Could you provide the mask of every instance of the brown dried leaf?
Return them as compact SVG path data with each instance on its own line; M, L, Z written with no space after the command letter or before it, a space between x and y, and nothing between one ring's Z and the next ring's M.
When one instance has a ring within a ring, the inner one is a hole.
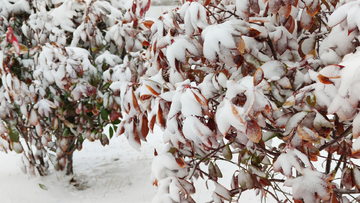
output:
M149 89L150 92L156 96L160 95L160 93L159 93L152 88L152 87L148 85L144 85L148 88L146 89Z
M341 180L341 182L344 187L348 190L354 187L355 185L353 178L353 170L347 167L342 171Z
M251 37L255 38L256 37L260 35L261 33L261 32L253 28L249 28L249 31L248 36Z
M250 6L253 11L258 14L260 13L260 8L258 2L258 0L249 0Z
M244 124L244 122L238 112L236 108L233 104L231 104L232 110L232 112L239 121L243 124Z
M317 143L321 140L320 139L319 135L315 132L306 127L301 125L300 123L297 127L297 132L300 138L306 141L308 141L313 143Z
M305 8L302 12L300 20L300 23L303 28L303 29L308 30L313 26L314 21L313 17L310 16L306 11L306 10Z
M146 138L147 136L149 131L148 122L147 116L144 114L142 116L142 120L141 125L142 123L141 128L141 132L144 139L146 142Z
M150 20L145 20L143 23L147 29L151 29L151 27L154 23L154 21Z
M254 86L256 86L261 83L261 82L264 78L264 73L262 69L260 68L258 68L255 73L253 78L253 82Z
M311 6L307 6L306 8L306 12L312 17L314 17L320 10L321 9L319 1L313 1L313 4Z
M320 74L318 76L319 81L324 84L333 84L333 83L329 78L324 76Z
M151 99L152 95L144 95L140 96L140 101L145 101Z
M290 4L286 5L284 5L279 9L279 13L283 16L287 18L290 16L292 8Z
M132 87L132 96L133 102L132 100L133 104L133 105L136 111L137 110L139 112L141 112L141 110L138 104L137 99L135 95L135 93Z
M203 5L206 6L210 4L211 2L211 0L205 0Z
M140 145L141 145L140 136L137 128L136 121L135 123L133 119L132 124L133 122L133 131L132 135L133 135L135 141Z
M148 41L144 40L143 42L142 40L142 45L145 46L149 46L150 44Z
M30 113L29 121L31 125L36 126L38 123L39 122L37 114L35 110L36 109L32 109Z
M199 103L203 106L208 107L206 98L203 97L204 100L200 99L199 95L198 97L196 93L192 91L193 94L198 103Z
M156 116L155 115L151 118L150 122L149 127L151 130L152 131L153 131L155 122L156 122Z
M242 37L240 35L239 39L240 38L239 42L237 46L238 51L242 54L246 53L245 52L245 43Z
M257 143L261 140L262 134L260 126L254 121L252 120L247 120L246 123L246 134L247 136L252 142Z
M305 57L306 58L315 58L316 56L316 50L314 49L308 53Z
M159 105L159 109L157 114L158 122L162 128L165 128L166 126L166 120L163 114L163 111L160 104Z
M270 12L275 15L279 10L282 4L282 0L269 0L269 4L268 2Z
M184 160L180 157L175 157L175 159L177 163L181 168L185 168L186 166L186 164Z
M289 17L285 25L283 26L290 32L288 33L293 33L295 28L296 23L292 16L289 16Z

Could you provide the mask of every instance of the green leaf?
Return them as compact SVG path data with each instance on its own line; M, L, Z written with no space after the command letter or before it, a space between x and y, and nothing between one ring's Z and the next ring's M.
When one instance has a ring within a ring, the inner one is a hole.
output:
M11 126L9 129L9 133L10 139L12 142L19 142L19 133L15 128L14 130Z
M176 150L176 148L175 147L171 148L168 152L169 153L174 153Z
M231 152L229 144L228 144L224 147L223 152L223 154L224 158L228 161L232 160L232 152Z
M48 189L45 185L41 184L39 184L40 188L44 190L48 190Z
M69 133L69 128L65 128L63 132L62 137L67 137Z
M108 89L111 84L110 83L106 83L103 87L103 91L104 90Z
M217 177L222 178L223 177L222 173L217 164L213 165L215 166L215 170L217 175Z
M112 127L109 127L109 131L110 139L113 137L114 133L114 131Z
M111 124L115 125L119 124L121 121L118 119L115 120L111 122L113 123Z
M277 137L281 134L279 133L275 133L270 136L265 140L263 141L266 142L274 138L275 137Z
M102 109L101 113L101 117L103 120L107 120L108 118L108 114L106 110L104 109Z
M215 168L215 166L211 161L208 168L209 175L211 178L217 180L217 172Z
M258 166L261 162L261 161L258 155L254 154L253 155L251 160L251 164L255 166Z
M313 95L308 95L306 98L307 103L312 107L314 107L316 103L316 96L312 94Z
M82 136L81 132L78 136L78 138L77 138L79 142L82 142L86 139Z

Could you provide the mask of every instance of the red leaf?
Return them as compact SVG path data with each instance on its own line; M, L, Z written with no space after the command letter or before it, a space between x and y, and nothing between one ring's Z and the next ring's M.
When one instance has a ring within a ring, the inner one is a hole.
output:
M142 43L143 46L149 46L151 44L147 41L145 39Z
M6 38L8 43L12 43L13 47L14 47L16 54L20 55L20 46L17 39L13 33L13 30L11 26L9 24L8 30L6 34Z
M20 51L21 49L16 37L13 35L11 40L12 42L12 44L15 49L16 54L20 55Z
M115 120L119 119L120 115L121 114L116 111L116 110L112 110L110 114L110 119L111 121L115 121Z

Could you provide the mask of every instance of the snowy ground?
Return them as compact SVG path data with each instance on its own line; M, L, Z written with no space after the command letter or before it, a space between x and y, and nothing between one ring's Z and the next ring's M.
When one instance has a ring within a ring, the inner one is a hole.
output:
M65 177L55 172L46 177L29 178L28 175L22 173L18 165L20 156L12 152L8 154L0 153L0 160L2 164L0 168L0 202L5 203L31 202L43 203L47 202L55 203L59 202L76 203L87 202L85 203L105 202L110 203L114 202L129 203L150 203L156 192L156 187L150 182L151 164L155 147L160 153L163 145L160 131L158 131L148 137L149 142L143 144L140 153L130 146L124 136L111 139L110 146L103 147L97 142L92 143L87 141L84 142L83 150L74 152L74 165L75 177L80 180L77 187L70 184L71 177ZM202 203L210 200L212 192L208 191L205 187L203 182L200 181L195 184L199 188L194 198L197 202ZM255 196L254 192L250 191L242 195L240 202L260 202L259 196ZM232 169L221 166L224 176L230 175ZM276 201L266 201L271 203Z
M157 131L153 134L148 136L148 142L142 144L141 153L130 147L125 137L121 136L110 141L110 146L103 147L97 142L92 143L85 140L82 152L74 152L74 167L75 177L79 180L76 187L70 184L71 177L65 177L55 172L46 177L29 178L28 175L22 173L18 164L20 156L13 152L7 154L0 152L0 203L34 202L39 203L55 203L59 202L74 203L93 203L103 202L110 203L114 202L127 203L150 203L156 192L156 187L150 182L151 164L155 147L159 153L163 148L161 131ZM196 202L202 203L210 200L212 193L205 188L205 184L200 181L195 183L198 189L196 194L193 196ZM242 193L242 196L239 202L260 202L260 197L255 195L253 191ZM147 15L149 17L158 17L160 13L168 10L169 6L159 6L151 8ZM220 164L224 176L231 176L232 169ZM274 200L268 200L267 203L274 203Z

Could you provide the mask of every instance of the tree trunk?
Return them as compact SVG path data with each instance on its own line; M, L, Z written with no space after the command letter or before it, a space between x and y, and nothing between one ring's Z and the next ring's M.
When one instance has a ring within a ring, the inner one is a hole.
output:
M72 175L73 173L73 154L74 150L70 150L72 151L67 152L66 157L66 175Z

